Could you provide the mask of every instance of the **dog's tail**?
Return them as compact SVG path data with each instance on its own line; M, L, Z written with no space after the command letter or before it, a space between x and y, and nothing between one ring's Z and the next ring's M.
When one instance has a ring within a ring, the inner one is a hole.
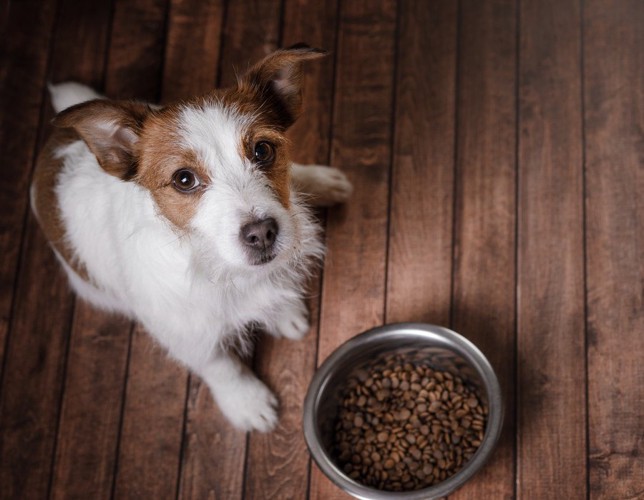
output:
M91 100L98 99L103 99L104 97L89 87L75 82L66 82L57 84L48 83L48 88L50 92L52 104L54 109L57 113L74 105Z

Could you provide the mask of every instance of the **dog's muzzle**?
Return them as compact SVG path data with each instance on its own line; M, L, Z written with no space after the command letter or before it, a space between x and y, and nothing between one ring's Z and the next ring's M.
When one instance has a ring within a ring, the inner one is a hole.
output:
M276 255L275 248L275 244L279 231L279 226L274 218L269 217L264 219L254 221L246 224L241 228L239 236L242 243L247 252L251 264L256 265L266 264L274 259Z

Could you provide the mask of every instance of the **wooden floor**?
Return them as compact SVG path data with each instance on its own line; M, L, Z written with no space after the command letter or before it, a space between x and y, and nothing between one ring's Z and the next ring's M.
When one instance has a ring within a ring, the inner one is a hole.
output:
M489 357L502 381L507 407L504 435L491 463L451 499L631 499L644 497L644 316L642 304L644 163L644 3L640 0L346 0L227 0L0 0L0 170L0 358L2 362L0 409L0 497L10 499L70 498L321 499L346 498L311 463L301 434L301 407L306 388L316 366L341 342L370 327L396 321L425 321L452 327L476 343ZM260 340L254 369L281 397L280 427L272 434L240 433L223 421L204 384L167 360L141 328L75 300L28 208L28 186L34 159L47 134L52 115L44 84L70 79L88 83L115 97L170 101L234 82L234 74L275 48L301 41L331 50L331 57L307 66L305 115L292 132L297 161L329 163L343 168L356 187L350 204L321 213L329 249L324 270L311 286L312 331L303 342Z

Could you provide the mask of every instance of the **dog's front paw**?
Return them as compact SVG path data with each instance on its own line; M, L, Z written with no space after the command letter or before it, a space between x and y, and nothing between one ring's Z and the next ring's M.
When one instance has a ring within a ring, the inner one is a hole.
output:
M331 206L337 204L346 202L349 198L353 191L353 187L345 174L337 168L333 167L317 165L311 165L305 166L297 165L293 172L293 175L296 188L310 197L310 201L313 205L320 206Z
M278 401L274 394L259 380L253 376L245 375L223 390L219 390L215 396L219 407L230 422L236 427L245 431L257 430L261 432L267 432L271 430L277 425L278 419L277 409Z
M300 340L308 333L310 325L308 314L306 306L302 303L296 305L292 305L281 313L270 330L277 336L281 336L293 340Z

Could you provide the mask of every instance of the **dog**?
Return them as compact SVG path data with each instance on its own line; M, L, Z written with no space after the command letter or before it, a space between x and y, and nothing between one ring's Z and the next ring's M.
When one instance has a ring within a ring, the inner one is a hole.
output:
M259 325L272 335L299 340L310 328L304 298L307 275L323 254L319 227L308 205L327 206L347 201L353 188L345 175L333 167L291 163L286 132L301 112L301 64L323 56L325 52L301 44L271 53L238 78L237 85L163 107L132 101L109 101L87 87L72 82L50 86L53 106L59 113L53 120L53 132L38 159L31 188L31 208L78 296L101 309L117 312L140 322L168 354L204 380L225 417L240 430L270 431L278 421L276 396L240 361L235 344L243 344L249 330Z

